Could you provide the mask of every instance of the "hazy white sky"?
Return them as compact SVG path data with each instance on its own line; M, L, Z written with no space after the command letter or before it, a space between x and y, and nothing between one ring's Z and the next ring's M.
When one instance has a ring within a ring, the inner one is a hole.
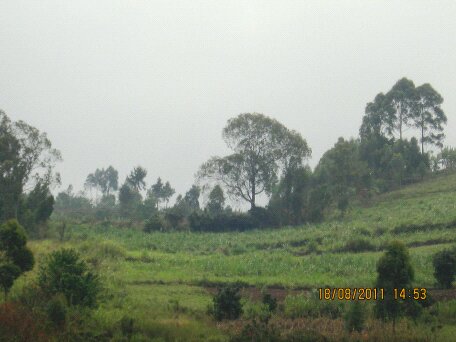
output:
M339 136L357 136L365 105L380 91L387 91L401 77L408 77L418 85L428 82L445 98L443 107L448 117L446 144L456 145L456 1L194 1L81 1L34 1L0 0L0 107L14 120L22 119L48 133L55 147L61 150L65 161L59 166L64 188L70 183L80 190L87 174L98 168L112 165L119 170L121 182L134 165L147 167L149 186L159 176L170 181L179 194L184 192L192 185L197 168L212 155L225 154L227 150L221 137L221 131L228 118L244 112L262 112L303 134L314 152L310 164L314 166L324 152L334 144Z

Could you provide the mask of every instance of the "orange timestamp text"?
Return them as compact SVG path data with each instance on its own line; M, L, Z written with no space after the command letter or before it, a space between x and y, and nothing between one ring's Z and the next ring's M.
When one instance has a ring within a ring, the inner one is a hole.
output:
M384 300L385 292L383 288L366 288L362 287L358 288L339 288L319 288L319 299L322 300Z

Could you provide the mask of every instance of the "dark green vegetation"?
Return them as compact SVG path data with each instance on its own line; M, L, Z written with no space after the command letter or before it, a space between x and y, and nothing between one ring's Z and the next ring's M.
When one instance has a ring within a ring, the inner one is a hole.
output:
M26 246L26 238L24 230L17 221L12 219L0 226L0 250L2 253L0 256L0 285L4 291L5 301L7 300L7 295L15 280L23 273L32 269L34 262L34 258L32 252Z
M374 319L374 302L360 302L362 314L351 307L350 302L322 301L314 298L313 290L326 286L372 287L376 283L378 261L387 250L388 242L398 240L407 246L415 276L410 287L428 287L430 298L435 297L433 305L424 308L415 323L408 315L401 315L396 322L396 339L425 340L435 333L442 340L454 333L456 302L452 291L445 301L441 299L445 292L437 289L433 263L435 253L451 248L456 238L455 227L456 174L436 177L415 185L375 198L375 203L368 207L354 207L341 220L338 215L332 220L315 225L223 233L160 232L144 233L141 226L128 228L109 223L91 224L74 222L68 223L64 241L60 242L58 230L60 223L52 221L49 239L29 243L40 265L49 251L71 248L77 250L90 267L98 273L103 284L99 305L91 314L94 331L100 336L109 332L119 340L123 335L122 324L127 335L132 320L133 335L138 341L160 336L163 340L225 340L232 334L239 336L253 332L290 336L292 324L304 337L319 333L333 341L349 333L355 336L361 320L364 334L376 338L393 339L392 324ZM208 310L213 304L213 299L222 285L235 282L239 285L243 313L237 321L224 320L218 326ZM10 296L14 301L19 300L38 274L39 267L25 277L20 277ZM359 252L345 247L360 236L372 244L373 250ZM263 303L261 291L264 287L279 302L275 312L269 313L269 305Z
M115 167L99 168L87 176L85 186L93 195L91 199L84 193L74 194L72 188L58 194L55 201L48 189L57 181L52 167L59 156L43 133L21 122L13 123L1 112L0 161L0 215L5 222L0 229L0 275L5 297L0 313L0 337L7 340L68 341L332 341L348 340L407 341L449 340L456 332L456 295L454 291L456 227L456 180L454 150L449 146L433 157L424 147L441 146L446 118L440 106L444 99L427 84L416 88L410 80L402 79L385 94L379 94L366 108L358 139L339 138L335 146L325 153L314 170L304 164L311 150L300 134L261 114L242 114L228 121L222 135L233 154L209 159L198 171L199 182L170 204L174 191L169 181L160 179L147 187L147 169L136 165L120 185ZM383 287L386 292L384 301L358 301L320 300L318 288L367 287ZM392 288L428 288L426 299L391 299ZM249 212L234 212L226 203L227 196L236 197L250 203ZM257 207L256 196L262 193L270 196L266 208ZM418 138L405 138L402 133L405 127L417 128ZM26 247L26 232L30 239L28 245L33 254ZM28 170L42 170L35 176ZM203 205L201 197L209 199Z

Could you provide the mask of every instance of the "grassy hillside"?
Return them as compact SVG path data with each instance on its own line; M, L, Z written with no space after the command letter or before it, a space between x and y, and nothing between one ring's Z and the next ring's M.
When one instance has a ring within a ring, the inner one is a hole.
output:
M408 245L416 275L414 284L418 287L433 287L435 282L431 260L434 253L456 242L456 173L437 177L375 198L369 206L365 204L353 207L344 218L335 218L322 224L235 233L194 233L182 232L145 234L140 229L120 229L107 224L96 225L84 224L71 225L63 243L53 238L29 243L39 262L44 254L61 247L74 247L101 273L106 288L104 301L94 314L103 327L113 326L126 314L134 318L143 336L160 336L164 340L206 340L210 337L214 340L223 340L225 335L206 315L207 305L211 303L211 293L206 287L218 283L239 281L251 286L281 288L285 293L296 294L296 289L313 289L326 286L339 287L373 286L376 275L375 271L376 263L388 241L399 240ZM13 295L34 278L34 272L30 272L14 285ZM453 327L444 328L444 334Z

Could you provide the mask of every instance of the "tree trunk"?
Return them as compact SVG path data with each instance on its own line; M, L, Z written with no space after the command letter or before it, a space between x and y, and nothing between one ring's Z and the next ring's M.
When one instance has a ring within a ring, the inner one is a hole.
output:
M252 184L252 194L250 204L251 202L251 209L254 209L255 207L255 200L256 194L255 195L256 190L256 187L255 180L254 178L251 180Z
M251 209L254 209L256 207L255 202L255 186L253 186L252 198L250 202L251 206Z
M421 126L421 150L423 156L424 153L424 124L422 121Z

